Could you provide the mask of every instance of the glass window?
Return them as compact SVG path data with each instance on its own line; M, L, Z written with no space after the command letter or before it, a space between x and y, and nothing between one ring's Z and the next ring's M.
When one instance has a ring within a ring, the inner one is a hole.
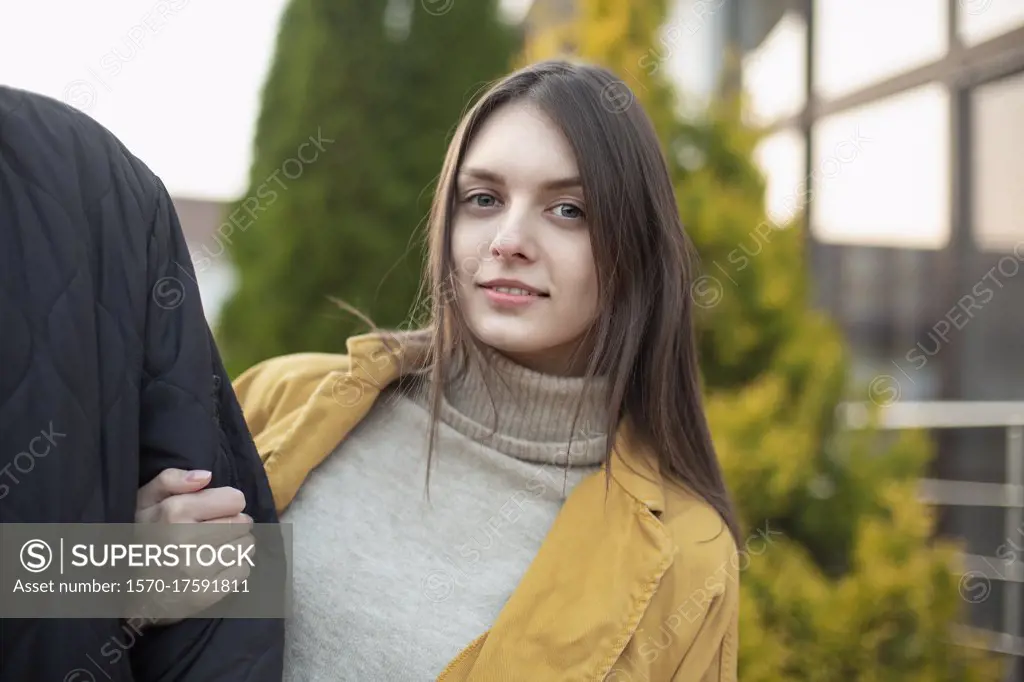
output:
M824 118L815 125L812 133L814 161L809 173L811 188L811 226L815 236L822 242L933 249L942 247L948 242L950 227L950 165L949 98L947 90L940 84L929 84L870 104Z
M957 27L960 38L967 46L982 42L1024 25L1024 3L1019 0L960 0Z
M960 369L962 400L1024 400L1024 382L1020 381L1021 341L1024 337L1024 318L1021 314L1021 303L1024 299L1024 247L1014 253L978 253L968 259L968 268L963 287L956 299L946 301L943 321L935 320L946 332L950 344L958 343L963 363Z
M974 240L980 249L991 251L1011 251L1019 245L1024 246L1024 194L1021 190L1024 173L1024 73L979 87L972 93L972 219ZM1018 248L1019 252L1024 256L1024 248Z
M908 348L916 341L917 329L931 315L927 312L929 301L934 297L936 280L929 280L925 275L926 258L934 253L912 249L898 249L893 251L891 262L893 285L890 293L897 330L897 344Z
M878 330L888 322L885 265L884 252L880 249L857 247L852 247L843 250L842 278L845 292L843 309L845 322L851 327ZM873 349L881 356L887 348L876 347ZM881 344L880 338L874 338L875 343Z
M804 107L806 100L806 23L803 17L794 12L786 12L775 25L757 48L753 50L743 58L742 71L743 87L749 98L749 116L754 124L769 124L777 120L798 114Z
M947 0L857 0L814 0L814 39L815 79L814 90L819 96L830 99L843 95L902 72L908 71L941 58L948 50L947 29Z
M787 224L796 217L805 207L807 199L806 166L805 156L806 152L806 141L799 129L784 129L765 137L755 149L754 157L766 178L766 188L765 205L768 218L778 225Z
M688 116L699 116L710 102L718 85L721 72L727 26L726 17L726 8L721 1L707 2L700 0L680 0L672 5L656 44L652 45L640 58L639 68L651 74L660 69L684 92L680 105L681 112Z

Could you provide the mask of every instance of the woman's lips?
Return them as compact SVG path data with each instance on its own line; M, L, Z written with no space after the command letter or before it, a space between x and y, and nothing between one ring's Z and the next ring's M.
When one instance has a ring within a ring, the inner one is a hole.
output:
M520 308L532 305L548 297L542 294L524 293L513 293L509 291L510 287L493 288L489 287L481 287L489 301L495 306L507 308Z

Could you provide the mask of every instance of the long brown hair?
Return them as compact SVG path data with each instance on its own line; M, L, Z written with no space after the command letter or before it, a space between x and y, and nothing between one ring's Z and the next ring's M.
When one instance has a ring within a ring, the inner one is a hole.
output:
M421 331L430 339L427 372L431 374L433 416L429 441L432 454L444 381L457 357L465 357L468 345L474 343L456 294L458 278L452 256L452 225L456 204L456 178L467 149L484 122L497 108L514 101L527 101L541 109L561 129L575 153L581 177L599 283L597 319L588 337L589 358L586 377L607 376L610 402L602 432L613 435L623 417L629 419L634 432L657 458L660 474L689 488L717 510L738 544L740 531L718 462L703 409L690 291L696 265L695 251L681 224L668 169L651 122L628 87L610 71L601 67L558 60L538 63L514 72L492 85L466 113L455 132L443 165L427 225L428 254L421 301L428 311L428 322ZM605 459L610 470L614 438L608 437Z

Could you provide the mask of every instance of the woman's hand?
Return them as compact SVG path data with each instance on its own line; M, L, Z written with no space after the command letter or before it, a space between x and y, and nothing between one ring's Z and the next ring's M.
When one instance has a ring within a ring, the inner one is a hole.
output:
M165 469L137 492L136 523L242 523L251 525L252 519L243 513L245 506L245 496L237 489L226 487L203 490L212 478L209 471L185 471L178 469Z
M211 480L211 473L206 471L186 471L178 469L166 469L138 491L135 519L137 523L185 523L222 524L223 532L216 535L222 546L237 546L244 550L255 542L251 532L252 518L244 513L245 499L240 490L227 487L204 489ZM226 595L223 591L196 589L177 593L140 595L139 609L145 613L147 602L160 605L162 610L170 606L179 617L143 618L143 626L168 625L197 613L216 603ZM222 570L216 563L210 566L179 566L177 575L169 576L167 567L159 569L165 585L171 580L209 581L192 583L198 585L207 585L216 580L242 581L249 576L249 567L243 562L239 565Z

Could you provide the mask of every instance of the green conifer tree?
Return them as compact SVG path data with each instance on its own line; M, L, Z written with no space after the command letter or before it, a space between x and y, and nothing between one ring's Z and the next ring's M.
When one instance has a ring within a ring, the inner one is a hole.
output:
M418 230L426 216L449 139L462 112L479 89L507 72L520 41L516 31L501 20L495 0L293 0L282 17L273 63L263 90L248 192L231 209L230 254L238 273L238 287L224 307L217 334L232 376L264 358L296 351L343 351L346 337L367 329L359 319L338 308L333 299L349 303L382 327L397 327L408 318L419 287L424 251Z

